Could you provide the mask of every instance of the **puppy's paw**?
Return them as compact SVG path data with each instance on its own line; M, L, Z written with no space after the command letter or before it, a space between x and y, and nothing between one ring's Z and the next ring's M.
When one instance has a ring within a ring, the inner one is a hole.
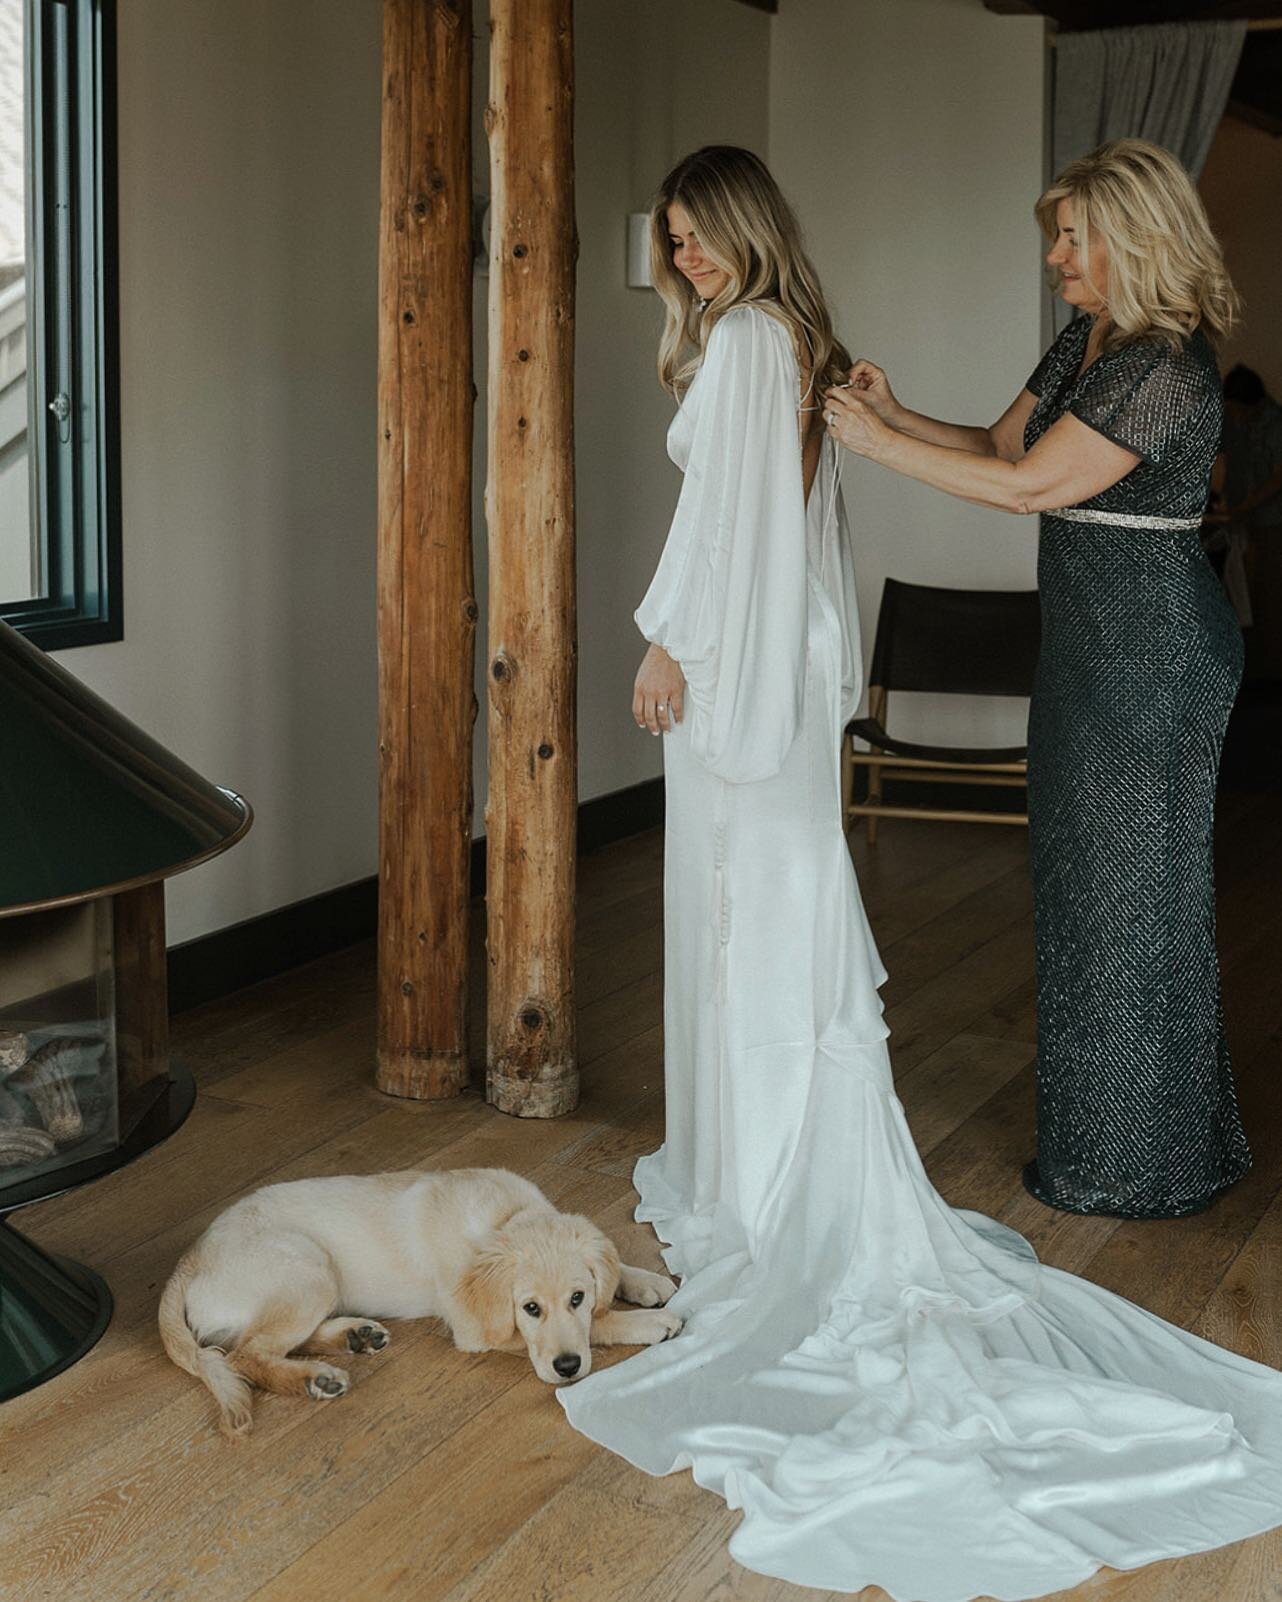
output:
M355 1354L370 1354L381 1351L386 1348L390 1341L390 1332L382 1325L372 1320L347 1329L346 1342L349 1349Z
M671 1338L680 1332L684 1325L684 1320L678 1315L664 1308L657 1308L652 1310L636 1313L632 1327L637 1331L637 1338L645 1344L658 1344Z
M316 1369L308 1378L305 1386L308 1395L317 1400L327 1400L343 1396L347 1393L350 1383L349 1377L345 1371L331 1365L317 1365Z
M677 1285L665 1275L637 1268L624 1267L621 1273L618 1295L623 1300L635 1306L650 1308L664 1305L677 1291Z
M220 1432L225 1439L234 1444L239 1444L247 1438L252 1428L252 1418L249 1406L244 1402L239 1402L230 1406L220 1415L219 1426Z

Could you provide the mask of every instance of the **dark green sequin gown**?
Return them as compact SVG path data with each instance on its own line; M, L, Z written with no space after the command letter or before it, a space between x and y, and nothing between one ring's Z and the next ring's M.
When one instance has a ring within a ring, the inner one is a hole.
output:
M1213 810L1220 749L1242 666L1242 636L1228 600L1201 550L1197 528L1222 425L1221 389L1212 350L1199 330L1179 350L1147 339L1104 354L1079 376L1092 318L1079 318L1062 332L1027 383L1039 400L1026 428L1026 449L1066 412L1141 457L1139 465L1101 496L1041 518L1038 576L1043 622L1041 655L1030 713L1029 800L1038 984L1037 1157L1024 1176L1034 1195L1065 1210L1132 1217L1169 1217L1201 1210L1250 1166L1221 1018L1212 867Z

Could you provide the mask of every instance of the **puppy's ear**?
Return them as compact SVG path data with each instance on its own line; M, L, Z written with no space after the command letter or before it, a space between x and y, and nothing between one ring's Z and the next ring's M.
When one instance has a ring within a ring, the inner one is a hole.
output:
M592 1275L595 1289L595 1307L598 1312L608 1310L615 1298L620 1280L620 1256L613 1242L586 1217L576 1217L579 1239L584 1258Z
M456 1315L452 1322L456 1346L464 1350L480 1350L502 1346L516 1337L514 1302L515 1259L510 1244L500 1234L493 1234L479 1247L455 1289Z

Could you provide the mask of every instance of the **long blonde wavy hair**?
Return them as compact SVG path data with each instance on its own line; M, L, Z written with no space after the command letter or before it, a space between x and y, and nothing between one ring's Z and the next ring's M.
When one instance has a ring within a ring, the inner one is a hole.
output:
M723 315L737 304L759 303L791 328L801 370L813 380L813 392L845 380L852 359L835 337L817 273L806 254L795 215L764 163L749 150L731 146L707 146L687 156L664 179L650 209L652 280L668 311L656 363L661 384L680 397L701 365L711 331ZM691 282L674 265L667 216L671 205L681 204L691 218L703 255L729 275L724 289L704 306Z
M1104 348L1114 348L1139 338L1160 337L1176 347L1200 325L1214 341L1228 335L1241 307L1204 207L1187 171L1171 152L1142 138L1112 140L1066 166L1036 203L1035 215L1048 240L1057 237L1057 206L1062 199L1071 203L1079 260L1085 280L1099 294L1089 275L1090 240L1101 237L1108 250L1108 294L1103 299L1108 324Z

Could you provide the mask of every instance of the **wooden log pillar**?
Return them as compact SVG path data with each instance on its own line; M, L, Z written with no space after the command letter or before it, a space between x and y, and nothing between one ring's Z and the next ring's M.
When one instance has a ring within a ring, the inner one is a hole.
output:
M378 569L380 820L377 1084L385 1092L419 1098L451 1097L466 1084L469 880L472 807L471 744L475 716L474 645L476 618L471 549L472 477L471 0L385 0L379 294L379 530Z
M489 452L486 508L489 538L489 792L487 810L488 1100L507 1113L544 1118L570 1112L578 1102L574 976L576 773L576 639L573 422L574 300L573 65L572 0L492 0L490 97L491 241L489 300Z

